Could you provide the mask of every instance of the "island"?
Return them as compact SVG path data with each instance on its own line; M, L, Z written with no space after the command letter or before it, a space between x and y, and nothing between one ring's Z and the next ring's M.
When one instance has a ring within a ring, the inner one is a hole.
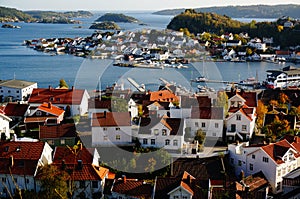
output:
M22 28L20 26L16 26L11 24L4 24L3 23L2 28L10 28L17 29Z
M119 30L121 29L116 23L108 21L104 21L106 22L95 23L90 26L89 29L107 30Z
M133 17L122 14L114 13L106 13L106 14L102 16L95 20L95 22L109 21L119 23L117 22L130 23L137 23L140 21L138 20Z

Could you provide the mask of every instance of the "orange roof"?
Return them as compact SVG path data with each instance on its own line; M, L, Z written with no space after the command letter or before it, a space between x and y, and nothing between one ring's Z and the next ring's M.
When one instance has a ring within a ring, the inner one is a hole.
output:
M77 105L81 104L82 99L84 94L84 90L74 89L59 89L47 88L49 89L43 88L35 88L37 89L33 89L32 93L29 99L28 103L39 103L50 102L53 104L60 104Z
M39 139L53 138L70 137L76 137L77 135L75 124L62 124L60 125L40 126L39 137Z
M126 126L131 126L131 120L129 112L105 112L103 113L94 113L92 117L92 127L109 127Z
M24 119L24 123L38 123L45 122L50 119L57 120L57 117L27 117Z
M150 101L154 101L169 102L178 102L179 100L177 96L168 90L162 90L158 91L155 91L150 93Z
M52 105L52 103L50 102L46 103L44 102L43 104L38 107L38 109L44 112L46 112L56 116L59 116L65 112L64 110L56 106Z

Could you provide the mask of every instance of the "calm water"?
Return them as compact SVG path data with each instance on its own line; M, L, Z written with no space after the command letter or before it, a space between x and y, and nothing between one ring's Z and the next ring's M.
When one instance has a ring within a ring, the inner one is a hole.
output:
M20 29L10 29L0 28L0 79L10 79L14 78L37 82L39 87L57 86L60 79L62 78L66 80L69 86L74 85L79 88L85 88L91 90L96 89L99 84L102 88L110 85L114 82L125 83L125 85L130 86L125 78L132 77L139 83L143 83L150 86L157 85L160 83L159 78L164 78L170 81L174 81L186 87L190 85L189 80L198 76L202 72L211 79L231 81L237 81L252 77L258 74L259 80L264 80L266 76L265 70L279 68L283 66L267 63L231 63L227 62L209 63L197 63L191 64L189 69L178 69L168 68L163 70L153 69L137 69L113 67L110 60L93 60L67 55L50 56L50 54L35 51L22 45L24 40L40 38L65 37L84 37L89 36L95 31L88 29L92 22L105 12L98 12L93 18L87 19L79 19L83 21L82 29L74 28L77 24L39 24L15 23L23 28ZM120 23L120 27L126 30L134 30L146 28L164 29L173 16L162 16L139 12L122 12L140 20L148 26L140 26L137 24L132 24ZM214 87L222 87L225 85L214 85ZM196 88L197 84L192 87Z

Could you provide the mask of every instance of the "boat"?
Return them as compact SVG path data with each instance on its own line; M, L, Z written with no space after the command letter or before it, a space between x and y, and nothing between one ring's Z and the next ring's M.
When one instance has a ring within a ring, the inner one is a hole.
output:
M203 76L200 76L196 78L195 81L198 82L204 82L209 80L207 78Z
M243 86L255 86L261 83L254 77L250 77L246 79L239 82L238 85Z

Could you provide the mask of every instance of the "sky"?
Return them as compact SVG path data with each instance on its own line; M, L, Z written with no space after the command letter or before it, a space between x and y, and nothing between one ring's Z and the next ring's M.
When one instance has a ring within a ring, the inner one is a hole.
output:
M165 9L184 8L195 8L216 6L239 5L253 5L262 4L266 5L287 4L291 3L296 4L300 4L300 0L251 0L253 1L245 0L183 0L0 0L0 6L15 8L22 10L89 10L93 11L98 10L149 10L153 11Z

